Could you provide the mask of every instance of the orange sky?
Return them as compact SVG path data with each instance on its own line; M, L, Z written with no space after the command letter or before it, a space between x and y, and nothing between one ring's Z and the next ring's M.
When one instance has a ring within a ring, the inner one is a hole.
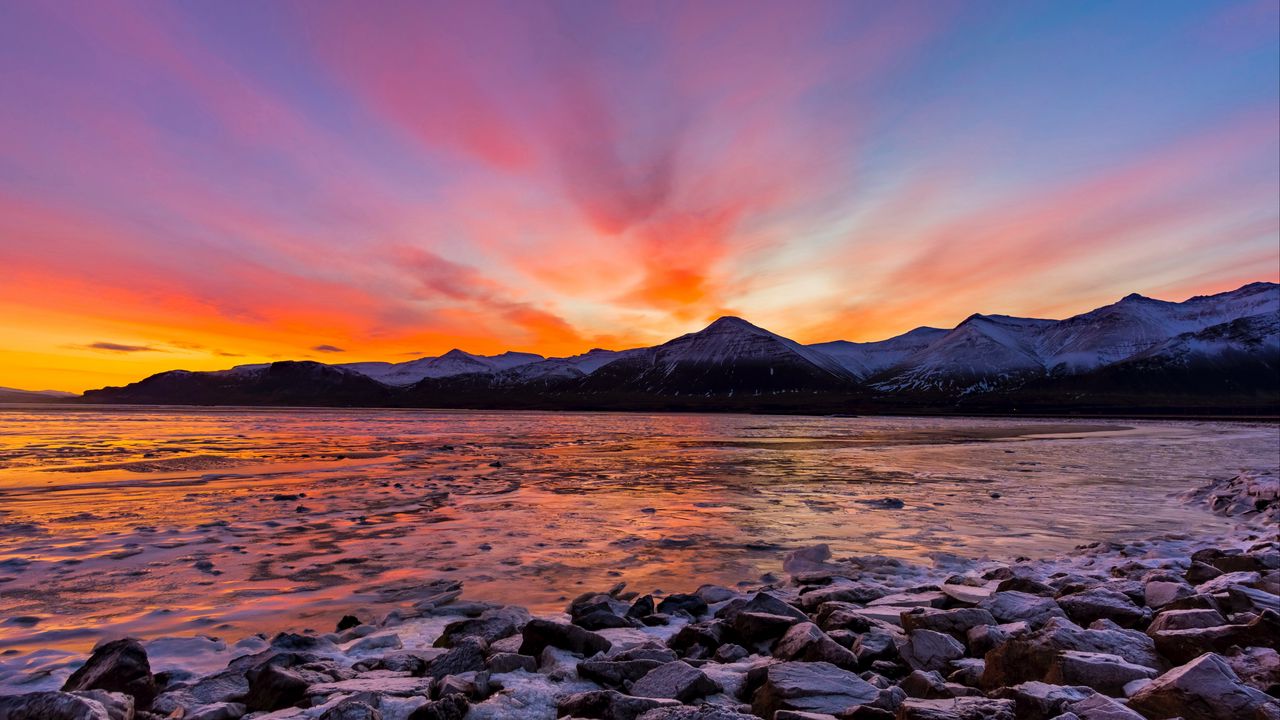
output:
M1138 6L1090 7L934 2L860 3L528 4L481 2L433 8L419 3L121 4L91 1L70 6L10 3L0 8L0 341L0 387L77 390L129 382L169 368L212 369L275 359L403 360L459 347L477 353L523 350L555 355L659 343L729 312L800 341L883 339L921 325L950 327L975 311L1062 318L1137 293L1173 300L1280 277L1280 108L1275 2L1172 3L1157 19Z

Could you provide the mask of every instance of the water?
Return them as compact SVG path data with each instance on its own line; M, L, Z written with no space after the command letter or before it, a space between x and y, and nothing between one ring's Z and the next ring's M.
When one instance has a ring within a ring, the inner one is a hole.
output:
M793 417L438 411L11 407L0 411L0 649L14 658L52 649L81 652L102 635L210 634L233 639L253 632L310 627L328 631L342 613L373 617L419 598L433 580L462 580L466 597L558 610L571 595L625 581L636 591L687 590L708 582L730 585L779 571L785 550L827 542L836 555L883 553L921 561L938 551L977 557L1049 556L1088 541L1225 529L1225 520L1178 503L1173 496L1212 477L1280 465L1276 425L1199 422ZM884 497L905 501L899 510L876 506Z

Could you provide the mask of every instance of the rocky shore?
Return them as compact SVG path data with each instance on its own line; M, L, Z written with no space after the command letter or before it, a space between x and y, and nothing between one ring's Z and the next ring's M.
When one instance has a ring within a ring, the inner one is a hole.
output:
M881 556L832 558L825 545L792 552L784 560L784 574L731 588L705 585L688 594L638 595L619 586L575 598L559 617L535 617L522 608L465 601L457 584L441 584L430 598L381 618L342 617L332 633L288 633L227 644L213 638L197 639L227 657L226 667L153 670L148 645L127 637L103 644L55 690L0 697L0 720L268 720L468 720L572 717L606 720L945 720L1164 720L1280 719L1280 479L1256 472L1204 487L1184 498L1241 521L1238 533L1214 538L1171 535L1138 543L1082 545L1071 557L997 562L937 555L928 567Z

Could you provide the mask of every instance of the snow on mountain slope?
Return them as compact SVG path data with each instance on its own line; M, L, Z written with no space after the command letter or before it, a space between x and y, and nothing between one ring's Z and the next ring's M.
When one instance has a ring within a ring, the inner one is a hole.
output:
M726 316L718 319L702 330L679 337L653 349L656 363L668 367L681 363L690 363L720 365L737 360L767 361L800 359L838 378L847 379L850 373L834 359L823 353L763 329L737 317Z
M929 327L921 327L887 340L871 342L854 342L840 340L809 345L807 346L829 356L859 378L864 379L898 364L911 355L920 351L947 334L948 330Z
M357 371L386 384L396 386L407 386L427 378L441 378L474 373L490 374L542 361L544 357L531 353L507 352L492 356L480 356L455 349L437 357L425 357L402 363L369 362L349 363L336 366Z
M906 391L957 390L963 393L986 389L996 384L1007 382L1021 376L1043 372L1044 366L1036 351L1037 336L1056 321L1050 320L1019 318L997 315L973 315L945 335L905 359L884 379L874 383L877 389Z

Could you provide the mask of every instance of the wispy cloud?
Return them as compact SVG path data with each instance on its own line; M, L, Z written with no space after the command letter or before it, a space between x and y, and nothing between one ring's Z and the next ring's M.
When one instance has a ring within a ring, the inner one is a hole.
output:
M320 344L312 347L311 349L318 352L331 353L341 353L346 351L343 348L328 344Z
M167 351L153 346L145 345L134 345L102 341L89 344L81 347L88 349L122 353L153 352L167 352Z

